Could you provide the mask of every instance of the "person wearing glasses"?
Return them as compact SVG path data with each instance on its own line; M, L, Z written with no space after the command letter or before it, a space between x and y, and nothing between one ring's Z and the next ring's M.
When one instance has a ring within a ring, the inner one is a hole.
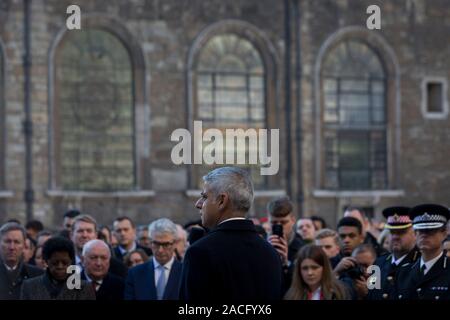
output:
M177 238L177 227L171 220L164 218L152 222L149 226L149 235L153 256L145 263L131 268L128 272L125 287L125 300L177 300L179 284L181 275L182 265L175 257L175 242Z

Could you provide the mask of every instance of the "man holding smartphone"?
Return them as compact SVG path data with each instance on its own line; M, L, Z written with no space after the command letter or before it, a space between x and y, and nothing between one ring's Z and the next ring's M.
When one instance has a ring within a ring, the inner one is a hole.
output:
M274 247L281 257L284 274L284 285L285 291L288 289L292 280L293 262L297 253L301 247L305 244L298 234L294 233L294 227L296 218L293 212L293 205L288 197L281 197L273 200L268 203L267 208L269 217L269 221L272 227L271 235L268 238L269 243Z

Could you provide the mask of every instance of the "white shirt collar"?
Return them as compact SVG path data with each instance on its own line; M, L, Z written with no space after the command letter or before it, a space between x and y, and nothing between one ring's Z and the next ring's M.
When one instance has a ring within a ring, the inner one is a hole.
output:
M404 255L398 259L396 260L394 255L392 255L392 259L391 263L396 265L397 266L399 265L408 254L406 254Z
M137 246L135 241L133 241L133 247L132 245L131 249L127 250L120 245L118 247L121 254L124 255L135 250Z
M94 279L90 278L86 271L86 270L84 271L87 281L91 283L93 280ZM101 285L103 281L103 279L95 281L98 285Z
M311 300L321 300L321 287L318 288L312 293Z
M426 267L424 274L427 274L428 272L439 259L443 254L443 250L438 256L426 262L422 259L424 258L422 256L420 262L420 267L421 269L424 264Z
M246 220L246 218L242 217L233 217L235 218L231 218L224 220L217 225L219 225L225 222L233 220Z
M18 268L19 264L19 263L14 266L15 267L10 267L6 264L4 262L4 265L8 272L9 271L14 271Z
M164 266L165 269L167 270L171 270L175 258L173 256ZM151 258L153 259L154 269L156 270L160 265L160 263L156 260L154 256Z

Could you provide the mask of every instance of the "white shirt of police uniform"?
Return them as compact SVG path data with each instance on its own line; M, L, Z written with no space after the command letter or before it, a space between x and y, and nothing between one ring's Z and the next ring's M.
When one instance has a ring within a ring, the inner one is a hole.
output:
M154 266L154 275L155 287L157 287L158 280L161 274L161 269L159 268L160 264L155 258L156 257L152 257ZM170 273L175 258L173 257L164 265L165 279L164 288L166 287L167 283Z
M392 255L392 259L391 263L396 265L397 266L402 262L407 255L406 253L405 255L404 255L398 259L396 260L394 255Z
M424 274L425 276L428 272L439 259L443 254L443 250L438 256L426 262L423 259L423 257L421 258L420 263L420 269L422 269L422 266L425 265L426 267L425 271L424 269Z
M133 247L132 245L131 249L127 250L121 246L119 245L118 247L120 252L122 256L124 256L128 253L133 251L136 250L137 246L135 241L133 241Z
M10 267L6 264L4 264L5 267L7 271L14 271L18 268L19 264L15 265L14 267Z

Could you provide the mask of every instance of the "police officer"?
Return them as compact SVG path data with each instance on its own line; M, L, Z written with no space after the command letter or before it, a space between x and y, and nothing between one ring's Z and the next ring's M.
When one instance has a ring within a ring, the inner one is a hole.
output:
M416 239L414 231L412 227L412 221L409 215L410 208L398 206L386 208L382 213L387 220L384 229L388 229L391 237L390 248L391 253L381 256L375 261L375 265L380 266L381 275L379 280L380 288L376 288L370 289L368 294L367 299L372 300L392 300L395 296L395 283L397 276L397 272L399 268L415 262L420 257L420 253L416 246Z
M450 217L450 211L445 207L434 204L424 204L412 208L410 212L410 216L413 221L413 227L416 233L417 241L417 245L422 255L411 267L407 266L401 268L398 277L396 284L397 290L397 299L441 300L450 300L450 263L442 244L447 234L446 225Z

